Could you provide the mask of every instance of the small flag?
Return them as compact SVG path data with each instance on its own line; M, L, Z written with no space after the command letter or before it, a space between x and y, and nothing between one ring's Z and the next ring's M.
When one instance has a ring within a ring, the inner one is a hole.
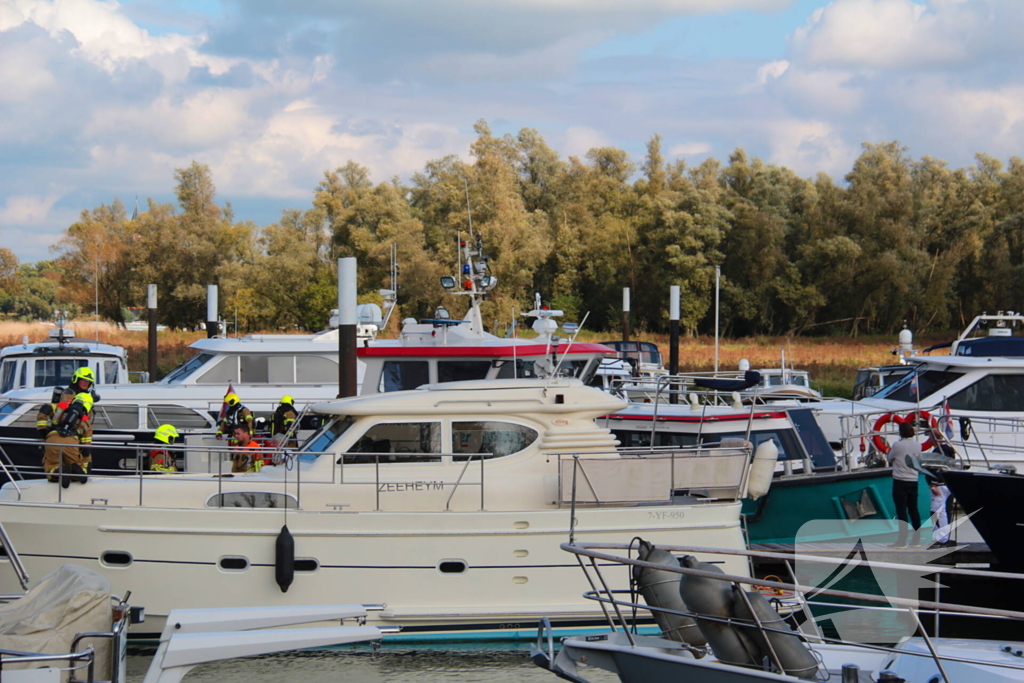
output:
M222 402L222 404L218 419L218 425L222 422L226 416L228 408L226 397L230 394L234 393L232 384L230 382L227 389L225 394L225 398Z
M912 378L910 386L910 392L913 397L918 397L919 393L919 389L918 376L917 372L915 371Z
M952 425L952 418L949 411L948 399L943 401L944 428L944 432L948 440L953 440L954 432Z

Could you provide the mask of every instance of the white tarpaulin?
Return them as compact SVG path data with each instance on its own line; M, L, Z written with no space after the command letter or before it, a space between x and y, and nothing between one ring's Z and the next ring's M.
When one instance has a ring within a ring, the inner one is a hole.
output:
M0 605L0 649L47 654L65 654L70 652L72 641L77 634L88 632L110 632L112 625L112 605L110 584L106 579L92 571L75 565L65 564L44 577L23 597L11 603ZM106 679L110 670L110 640L93 638L82 641L79 649L93 648L97 652L95 674L97 679ZM8 665L3 668L33 668L44 664ZM66 667L67 663L57 663L50 666ZM86 678L84 673L77 678Z

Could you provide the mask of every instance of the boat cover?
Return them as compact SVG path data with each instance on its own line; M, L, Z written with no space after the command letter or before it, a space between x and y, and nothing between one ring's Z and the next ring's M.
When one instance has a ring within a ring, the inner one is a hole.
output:
M709 379L702 378L694 380L695 385L709 389L721 391L742 391L758 385L761 380L760 372L747 370L744 374L744 379L740 380L726 379Z
M24 596L13 602L0 606L0 649L47 654L65 654L71 651L72 640L80 632L110 632L112 625L112 611L111 590L108 580L91 570L71 564L64 564L45 576ZM81 651L91 646L96 652L96 677L102 679L110 669L110 639L85 639L80 645ZM38 668L47 664L27 664L17 665L4 663L4 668ZM50 664L66 668L66 663Z
M1024 337L981 337L979 338L966 339L957 343L956 356L1006 357L1019 357L1024 356Z

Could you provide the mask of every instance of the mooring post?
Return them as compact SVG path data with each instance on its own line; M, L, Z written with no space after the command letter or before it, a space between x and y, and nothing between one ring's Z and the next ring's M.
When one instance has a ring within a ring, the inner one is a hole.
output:
M680 286L673 284L670 288L670 329L669 352L669 376L676 376L679 371L679 331L680 309ZM678 391L680 387L670 385L670 402L674 404L678 402Z
M630 333L630 288L626 287L623 290L622 317L622 339L625 343L629 341Z
M148 284L147 289L148 331L148 373L150 382L156 381L157 369L157 284Z
M357 364L356 351L357 337L356 333L357 315L357 260L353 257L338 258L338 326L339 338L339 388L338 399L357 395Z
M206 325L208 338L212 338L218 334L218 313L219 309L218 304L218 285L207 285L207 306Z

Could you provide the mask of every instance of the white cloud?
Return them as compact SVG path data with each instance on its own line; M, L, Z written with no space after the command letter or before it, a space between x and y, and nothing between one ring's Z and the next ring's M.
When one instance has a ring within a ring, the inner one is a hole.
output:
M7 197L3 205L0 209L0 224L39 225L45 223L54 205L60 197L55 191L45 195L20 195Z
M684 156L710 154L713 148L711 144L699 142L685 143L677 144L669 148L669 154L677 156Z
M805 64L892 69L946 66L956 67L999 52L1021 54L1019 36L1024 24L1024 4L1015 0L979 0L970 3L957 0L933 0L926 4L909 0L835 0L828 5L815 11L804 25L795 31L790 38L790 50L794 59Z
M855 72L823 68L808 70L800 66L788 69L771 84L772 89L793 105L794 109L820 116L826 114L851 114L861 107L864 94L861 88L850 84L856 76Z
M779 165L786 166L803 175L812 175L819 171L841 176L850 169L859 152L857 148L844 140L840 132L829 124L822 121L789 119L772 122L767 126L770 149L770 161Z
M590 149L601 147L612 146L612 141L605 134L598 130L584 126L571 126L562 134L561 152L566 156L576 156L582 159Z
M776 60L764 64L757 69L757 82L760 86L767 84L771 80L779 79L788 69L790 65L789 61L785 60Z

